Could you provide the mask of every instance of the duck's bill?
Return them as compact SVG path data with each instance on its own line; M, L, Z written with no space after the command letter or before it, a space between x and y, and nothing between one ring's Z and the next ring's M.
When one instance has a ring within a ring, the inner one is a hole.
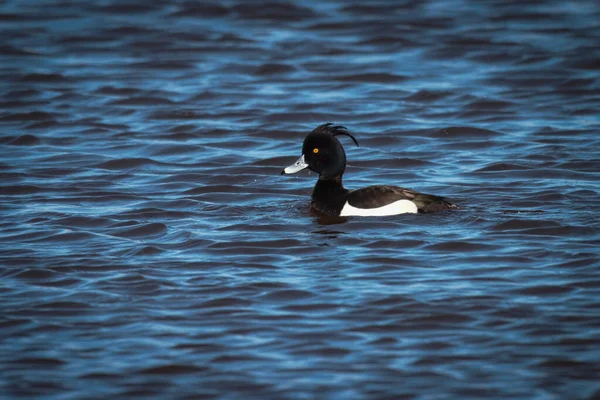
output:
M282 170L281 174L292 174L300 171L308 167L308 165L305 161L305 158L303 154L295 163L287 167Z

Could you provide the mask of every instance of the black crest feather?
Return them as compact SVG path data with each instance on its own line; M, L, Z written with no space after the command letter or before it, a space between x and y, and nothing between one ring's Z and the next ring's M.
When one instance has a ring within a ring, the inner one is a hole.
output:
M350 137L358 148L359 144L355 137L349 133L346 127L339 125L335 125L331 123L327 123L320 126L315 129L316 131L325 132L329 132L333 136L344 135Z

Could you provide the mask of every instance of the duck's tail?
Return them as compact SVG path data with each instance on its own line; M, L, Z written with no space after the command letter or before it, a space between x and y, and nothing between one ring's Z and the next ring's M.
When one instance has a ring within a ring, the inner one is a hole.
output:
M422 213L432 213L459 208L458 206L447 199L439 196L429 195L419 195L418 202L415 203L418 205L418 211Z

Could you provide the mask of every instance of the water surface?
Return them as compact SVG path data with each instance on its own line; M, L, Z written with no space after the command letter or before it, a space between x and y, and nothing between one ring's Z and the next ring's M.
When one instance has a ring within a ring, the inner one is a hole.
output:
M0 385L4 398L69 398L384 399L590 399L600 397L600 205L600 8L596 1L549 2L435 0L393 2L291 1L258 5L245 2L100 2L6 1L0 7L0 265ZM325 121L345 125L360 141L359 149L342 137L349 161L344 182L350 189L377 183L394 184L449 197L462 207L458 212L331 221L311 214L308 206L315 175L279 176L279 171L299 157L302 140L309 131Z

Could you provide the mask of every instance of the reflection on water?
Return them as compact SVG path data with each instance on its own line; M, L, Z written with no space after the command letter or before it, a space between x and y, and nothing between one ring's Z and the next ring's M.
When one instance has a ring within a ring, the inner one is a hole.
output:
M474 2L439 0L431 2L278 2L263 6L241 2L156 2L151 4L7 1L0 6L1 48L0 151L0 350L2 396L9 398L155 397L160 398L431 398L590 399L598 397L600 318L598 148L600 9L595 1L517 3L512 1ZM392 184L449 197L462 207L458 212L374 218L335 218L312 215L308 207L316 175L279 176L280 169L298 158L304 135L325 121L346 125L362 146L346 145L348 161L344 184L351 189L376 184Z

